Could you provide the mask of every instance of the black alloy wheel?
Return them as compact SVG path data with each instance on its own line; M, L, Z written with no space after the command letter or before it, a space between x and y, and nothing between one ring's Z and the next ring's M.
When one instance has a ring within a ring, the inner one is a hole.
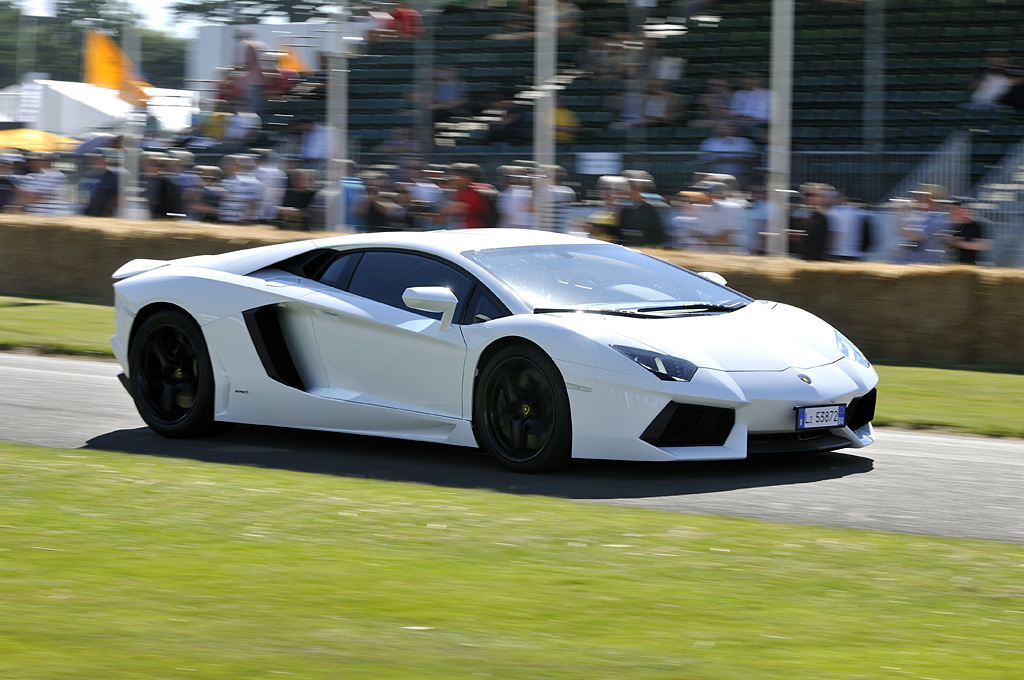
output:
M489 454L508 469L519 472L544 472L564 467L571 459L571 428L570 409L563 378L554 363L540 350L528 345L515 345L500 350L487 363L481 374L474 399L474 426L478 441Z
M180 310L168 309L158 312L144 321L136 333L129 352L130 378L133 396L140 414L150 428L166 437L178 438L209 435L221 428L213 419L214 383L209 355L201 330L192 318Z

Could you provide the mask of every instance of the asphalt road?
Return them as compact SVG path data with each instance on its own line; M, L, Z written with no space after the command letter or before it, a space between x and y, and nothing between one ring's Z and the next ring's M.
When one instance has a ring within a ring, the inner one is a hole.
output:
M219 437L199 440L167 440L146 429L116 377L119 368L113 363L0 353L0 440L66 448L88 448L300 471L309 473L414 482L450 487L491 489L507 493L543 495L688 513L747 517L777 522L868 529L928 535L985 539L1024 544L1024 441L951 436L879 430L877 443L869 448L829 454L761 457L740 462L660 464L589 462L556 474L529 476L505 472L485 456L468 449L366 437L249 426L238 427Z

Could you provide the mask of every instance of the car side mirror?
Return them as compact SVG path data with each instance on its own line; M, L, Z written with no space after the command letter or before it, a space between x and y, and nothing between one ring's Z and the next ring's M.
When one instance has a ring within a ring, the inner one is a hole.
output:
M440 312L442 316L439 330L447 330L451 328L455 310L459 300L449 289L442 287L410 287L405 290L402 297L403 302L411 309L428 312Z
M698 275L712 282L723 286L727 286L727 281L725 277L715 272L699 272Z

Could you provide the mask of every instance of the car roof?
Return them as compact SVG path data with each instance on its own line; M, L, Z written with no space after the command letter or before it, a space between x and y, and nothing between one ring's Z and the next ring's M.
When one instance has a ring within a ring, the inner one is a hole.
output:
M352 234L315 240L315 248L363 247L397 247L414 249L454 258L463 252L489 249L527 246L590 243L604 243L600 241L583 237L532 229L516 229L491 228L487 229L466 229L419 232L388 232L365 234Z

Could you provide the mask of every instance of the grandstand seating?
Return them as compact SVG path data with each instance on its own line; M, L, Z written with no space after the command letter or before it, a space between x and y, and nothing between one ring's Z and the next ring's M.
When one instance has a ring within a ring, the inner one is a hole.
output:
M980 176L1023 134L1022 120L1018 112L980 112L966 108L972 84L993 47L1024 59L1024 35L1017 29L1024 10L1018 0L983 2L968 0L887 0L885 4L885 150L896 152L926 152L957 130L971 129L975 137L973 174ZM865 71L863 3L846 0L797 0L795 19L793 121L794 151L861 150ZM770 64L771 0L737 0L708 3L706 11L721 18L714 22L687 21L687 34L666 38L656 45L661 54L686 60L683 75L673 88L691 103L702 93L707 76L722 74L736 79L743 71L769 72ZM490 9L441 14L434 17L433 63L457 68L476 107L482 111L500 89L511 87L525 93L533 84L533 38L495 39L510 15L506 11ZM371 42L363 54L350 60L349 128L359 148L367 152L386 137L392 127L411 124L413 113L409 98L414 89L417 46L413 41ZM631 150L694 150L708 132L685 126L649 130L639 137L608 130L614 115L606 106L609 98L622 92L622 81L569 77L560 97L580 118L582 129L573 150L604 150L630 145ZM579 36L558 38L558 64L572 68L588 36L627 32L631 19L629 6L604 0L577 0L583 19ZM483 151L484 124L470 117L461 129L454 125L438 129L446 143L468 151ZM275 101L267 124L279 126L295 115L323 116L324 101ZM678 16L680 4L664 2L645 11L652 17ZM508 151L528 153L528 147Z

